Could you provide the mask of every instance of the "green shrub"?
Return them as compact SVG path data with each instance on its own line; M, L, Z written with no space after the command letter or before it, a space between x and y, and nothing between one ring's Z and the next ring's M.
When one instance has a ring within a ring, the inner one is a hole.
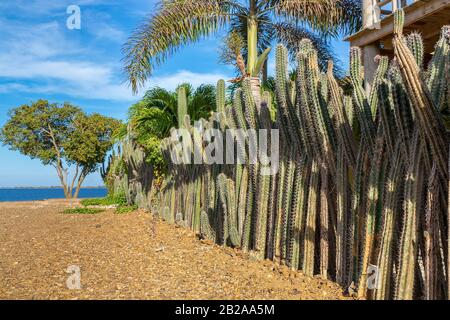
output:
M91 199L85 199L81 200L81 205L86 206L98 206L105 205L105 202L106 198L93 198Z
M139 208L135 205L121 205L116 208L116 214L123 214L132 212L138 209Z
M110 201L110 204L115 204L120 206L122 205L126 205L127 203L126 197L124 192L120 193L118 193L112 196L109 196L105 199L109 199L107 200Z
M107 197L103 198L99 198L85 199L81 200L81 204L86 207L87 206L106 206L117 205L121 206L127 204L126 198L124 193L120 193L113 196L108 195Z
M66 209L62 212L65 214L96 214L104 211L103 209L85 208L73 208L69 209Z

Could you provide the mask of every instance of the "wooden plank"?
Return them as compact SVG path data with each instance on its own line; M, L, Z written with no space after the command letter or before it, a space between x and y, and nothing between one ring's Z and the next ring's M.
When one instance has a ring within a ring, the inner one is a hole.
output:
M428 16L441 10L445 10L450 7L450 0L431 0L427 2L417 1L404 8L405 14L405 26L408 26ZM365 29L347 38L346 40L351 42L351 46L357 46L362 47L381 39L393 33L393 15L390 15L381 21L380 29L376 30Z
M398 10L398 4L397 0L393 0L392 3L392 11L394 12Z

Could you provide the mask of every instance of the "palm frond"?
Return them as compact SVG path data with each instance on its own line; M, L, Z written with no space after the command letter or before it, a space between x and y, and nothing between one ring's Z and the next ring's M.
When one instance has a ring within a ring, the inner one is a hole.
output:
M194 42L220 29L221 26L228 21L228 14L231 9L233 1L215 0L162 0L159 4L159 8L155 14L136 30L123 47L125 68L125 73L134 93L136 93L139 87L143 86L147 78L151 75L153 67L164 62L167 56L175 52L179 47L188 43Z
M141 137L144 141L148 139L152 136L156 136L160 138L163 138L167 136L170 130L170 128L174 126L174 122L171 115L157 108L151 108L143 110L139 117L135 119L135 130L139 133L137 137Z
M352 31L358 28L361 18L362 13L361 4L361 0L272 0L271 2L274 8L276 14L287 19L291 19L291 22L298 21L307 22L310 27L315 30L319 30L323 33L334 35L343 30Z
M187 97L191 96L194 90L193 86L189 83L185 82L178 85L175 90L175 93L177 93L180 88L183 87L184 87L185 91Z
M163 88L158 87L154 87L146 92L142 101L147 107L153 107L158 108L170 114L174 117L176 117L177 111L177 98L176 91L174 92L169 91Z
M129 112L129 122L142 134L146 136L151 133L154 134L160 130L164 135L177 120L176 107L177 109L177 99L175 93L159 87L154 87L146 92L142 100L130 107ZM159 127L160 123L162 127Z
M188 99L188 113L193 121L199 120L201 118L208 119L210 116L212 111L215 111L216 103L216 95L215 86L211 85L200 85L193 93Z
M356 32L360 30L362 26L363 13L362 4L362 0L340 0L339 5L341 9L341 17L342 23L340 24L341 30L344 34L349 35Z
M327 66L329 60L333 60L335 67L335 74L340 75L344 72L338 66L340 63L332 51L326 39L317 35L306 28L290 23L284 22L286 23L278 23L274 25L275 36L277 40L285 45L288 49L291 60L295 60L300 49L299 46L301 40L305 38L311 40L318 53L319 65L322 70L326 70Z

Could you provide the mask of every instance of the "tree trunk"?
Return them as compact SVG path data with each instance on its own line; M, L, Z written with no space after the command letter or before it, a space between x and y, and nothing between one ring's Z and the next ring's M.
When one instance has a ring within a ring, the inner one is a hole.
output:
M53 166L55 166L58 176L60 180L61 185L63 189L64 194L66 199L70 199L72 197L71 192L67 189L69 189L65 178L64 175L64 171L60 164L57 164Z
M79 178L78 179L77 185L73 196L74 199L77 199L79 194L80 189L87 175L83 170L81 173Z
M249 80L250 78L251 89L254 99L258 112L259 113L260 112L261 104L261 85L260 78L258 77L250 77Z
M250 76L251 90L259 113L260 109L261 97L260 86L260 82L259 75L254 74L254 70L256 65L258 52L257 44L258 40L257 31L258 33L258 25L256 17L256 13L257 9L255 0L250 0L250 11L249 16L247 20L247 49L248 53L247 62L247 72Z
M258 50L257 49L257 44L258 38L257 34L258 28L258 23L256 17L256 13L257 9L255 0L250 0L250 10L249 15L247 19L247 50L248 54L247 59L247 72L252 76L257 76L253 74L255 67L257 59Z

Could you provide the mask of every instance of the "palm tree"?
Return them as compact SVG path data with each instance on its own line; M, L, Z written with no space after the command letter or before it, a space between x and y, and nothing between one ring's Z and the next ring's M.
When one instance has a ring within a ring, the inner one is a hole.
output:
M161 144L161 139L169 137L171 127L177 127L179 122L177 109L178 103L178 94L181 88L183 88L187 99L187 113L193 121L203 118L208 118L213 111L215 111L216 101L215 87L211 85L202 85L194 89L190 84L184 83L177 87L175 91L171 91L158 87L153 88L147 91L142 100L130 107L129 112L129 122L128 129L137 143L145 149L146 153L146 161L153 166L155 176L160 177L166 169L160 148ZM126 131L122 137L126 136Z
M180 88L184 88L187 100L187 113L192 121L198 120L201 118L208 118L213 110L215 111L216 100L215 93L215 87L211 85L201 85L195 89L189 84L185 83L178 86L175 91L171 91L158 87L153 88L147 91L141 101L130 107L129 112L129 120L139 143L143 145L152 137L160 139L167 137L172 127L177 127L179 122L177 109L178 103L178 93Z
M183 45L195 42L216 32L225 29L230 32L236 32L243 35L246 45L244 55L246 59L246 72L251 76L257 76L261 70L262 66L261 61L265 56L258 58L270 44L274 40L284 43L290 48L292 54L297 51L297 43L303 38L312 38L322 55L322 62L331 57L323 44L323 36L334 36L341 32L347 33L355 30L361 25L361 0L161 0L155 13L142 25L137 29L124 46L124 56L125 71L134 92L138 90L152 73L154 67L164 62L167 57Z

